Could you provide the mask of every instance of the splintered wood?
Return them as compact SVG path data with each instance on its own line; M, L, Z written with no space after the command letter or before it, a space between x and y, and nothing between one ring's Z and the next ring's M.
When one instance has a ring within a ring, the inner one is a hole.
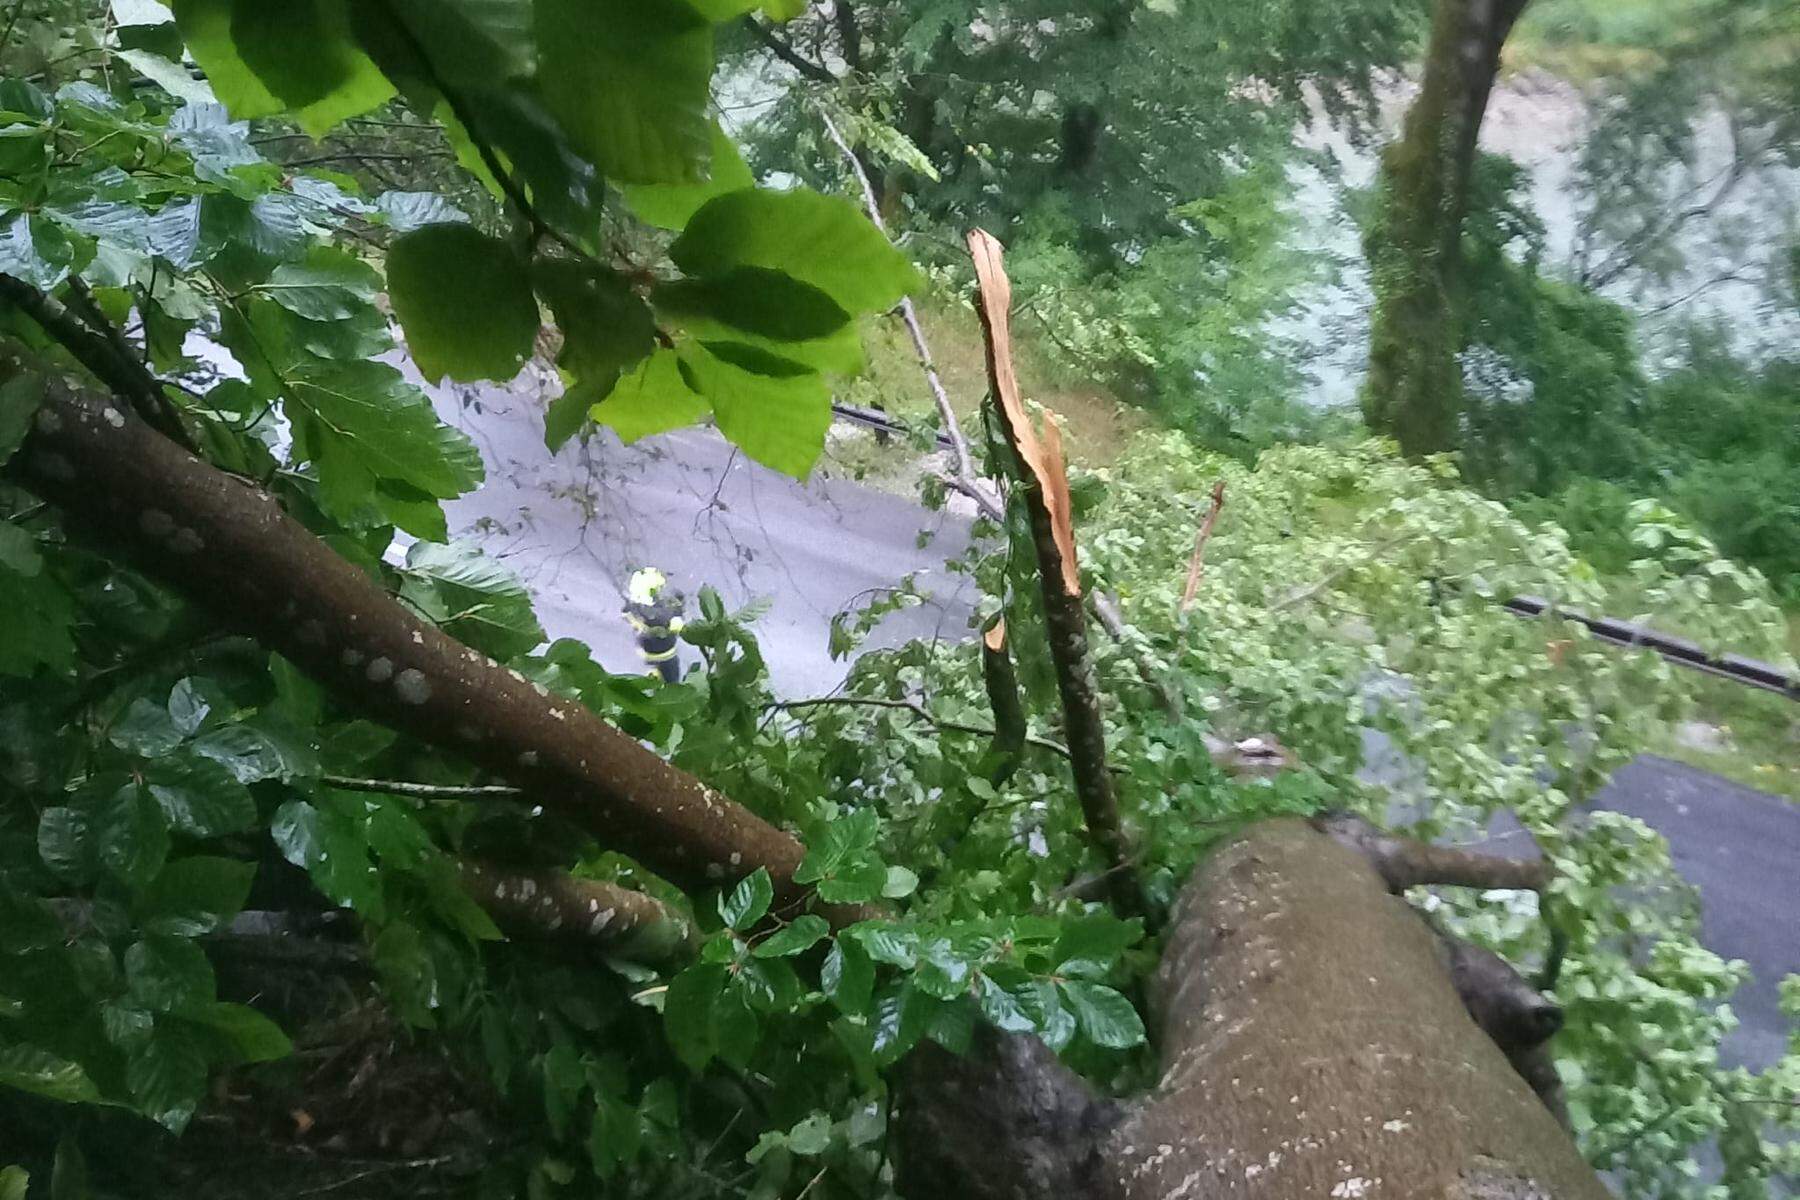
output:
M1010 282L1003 268L1001 244L984 230L974 229L967 236L979 286L979 314L984 329L989 379L1008 439L1034 481L1050 519L1059 561L1058 568L1064 593L1077 598L1081 593L1072 526L1071 504L1059 424L1052 414L1039 436L1024 405L1012 361L1009 320L1011 301Z

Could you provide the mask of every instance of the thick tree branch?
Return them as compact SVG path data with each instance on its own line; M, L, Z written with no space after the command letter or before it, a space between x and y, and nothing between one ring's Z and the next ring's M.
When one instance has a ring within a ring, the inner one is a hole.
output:
M91 296L77 279L71 279L71 292L91 309L87 323L51 297L17 278L0 274L0 299L17 306L108 388L127 399L137 413L159 431L190 450L194 445L158 381L94 304Z
M832 19L839 36L840 51L850 72L857 73L863 69L861 33L854 8L848 0L832 0Z
M1031 428L1011 362L1009 319L1012 292L1003 268L1001 245L979 228L968 235L976 272L990 392L1019 465L1021 483L1037 555L1049 648L1062 702L1075 786L1088 831L1109 866L1123 868L1134 858L1121 823L1112 777L1107 765L1104 728L1087 647L1087 634L1058 429L1053 419L1046 424L1041 440ZM1128 910L1138 907L1140 895L1133 872L1121 869L1111 882L1115 903Z
M792 67L805 78L816 82L835 83L838 78L823 65L807 59L801 55L790 45L752 16L747 15L742 19L755 38L780 60Z
M464 757L559 809L604 842L684 884L726 880L766 866L784 902L800 903L807 893L791 879L805 851L796 840L662 759L573 700L557 696L425 622L283 511L274 497L197 459L101 397L73 391L52 375L32 433L8 470L71 517L71 524L125 551L153 578L289 659L347 703L399 729ZM860 908L829 909L836 922L859 919ZM0 380L18 373L19 364L0 366Z
M1443 885L1542 892L1548 884L1548 868L1543 860L1529 861L1503 858L1450 847L1441 847L1384 832L1362 817L1342 811L1327 813L1313 820L1314 827L1341 844L1364 855L1395 894L1414 886Z
M605 881L585 880L558 870L529 870L465 861L459 864L463 888L503 927L531 934L602 943L621 957L643 961L659 961L691 953L696 947L695 930L686 918L652 897Z

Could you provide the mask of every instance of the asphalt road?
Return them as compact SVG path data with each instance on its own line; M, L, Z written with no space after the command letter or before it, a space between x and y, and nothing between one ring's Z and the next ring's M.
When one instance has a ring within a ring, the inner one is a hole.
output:
M489 466L487 486L448 507L453 532L477 538L529 583L550 636L580 636L609 669L637 670L634 644L619 614L625 580L638 565L657 565L691 595L704 583L716 587L733 607L760 600L769 606L756 625L776 690L787 696L821 695L838 685L847 667L827 653L830 616L913 571L932 600L889 617L868 644L889 644L914 637L969 637L973 586L942 565L968 545L965 520L835 477L829 449L822 475L800 484L749 463L709 430L689 430L626 447L604 436L549 456L541 441L541 397L527 375L508 388L440 389L435 399L444 418L471 433ZM1646 756L1625 767L1597 799L1598 805L1637 816L1668 837L1677 867L1701 894L1704 942L1717 953L1749 962L1755 975L1731 1002L1741 1022L1723 1051L1730 1063L1762 1068L1780 1056L1786 1035L1776 999L1781 978L1800 971L1800 807L1668 760Z

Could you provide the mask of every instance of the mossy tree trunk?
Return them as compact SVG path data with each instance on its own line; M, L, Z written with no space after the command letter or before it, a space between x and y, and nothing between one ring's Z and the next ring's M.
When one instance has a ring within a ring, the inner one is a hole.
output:
M1609 1195L1553 1114L1554 1096L1540 1097L1470 1012L1505 1000L1505 988L1460 995L1446 943L1388 885L1369 857L1303 821L1275 820L1259 824L1212 856L1186 885L1151 995L1163 1073L1151 1094L1129 1103L1098 1096L1035 1039L984 1032L975 1053L960 1059L929 1046L909 1057L901 1079L896 1130L900 1190L909 1197L953 1195L992 1200L1055 1196L1084 1200L1203 1200L1207 1198L1396 1197L1441 1200L1605 1200Z
M1362 399L1366 419L1375 430L1395 437L1410 458L1454 447L1463 391L1458 356L1462 344L1461 235L1479 132L1504 42L1528 0L1437 0L1418 94L1407 113L1399 139L1388 146L1381 159L1379 209L1364 239L1374 293L1369 368Z

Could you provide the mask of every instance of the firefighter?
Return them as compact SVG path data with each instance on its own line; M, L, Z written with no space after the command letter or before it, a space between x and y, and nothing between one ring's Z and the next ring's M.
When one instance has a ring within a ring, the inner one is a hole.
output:
M670 585L662 572L654 567L644 567L633 573L629 582L624 614L635 633L640 654L650 673L657 674L667 683L677 682L680 674L677 636L684 627L683 612L686 600L681 592Z

